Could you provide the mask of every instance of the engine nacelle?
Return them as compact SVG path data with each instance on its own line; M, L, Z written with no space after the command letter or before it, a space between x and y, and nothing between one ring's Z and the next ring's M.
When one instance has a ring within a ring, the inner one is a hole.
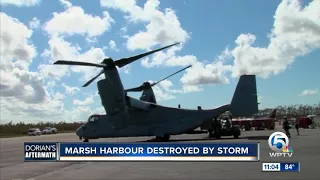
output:
M125 94L121 82L119 83L113 83L106 79L105 79L98 81L97 85L98 87L99 94L101 98L102 104L104 107L107 114L112 115L116 113L124 113L126 114L128 112L126 104Z

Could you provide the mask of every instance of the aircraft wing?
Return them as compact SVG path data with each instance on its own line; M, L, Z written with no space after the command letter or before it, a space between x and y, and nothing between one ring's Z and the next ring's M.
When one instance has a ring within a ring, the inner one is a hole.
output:
M205 109L201 110L195 109L185 109L181 108L167 107L152 103L139 100L132 97L127 96L127 102L129 107L145 111L150 111L155 108L156 108L162 112L158 115L156 111L157 116L161 116L164 114L176 114L174 115L182 114L186 116L191 115L195 115L199 117L199 118L204 117L208 117L206 118L212 119L216 116L221 114L231 109L229 104L225 105L212 109Z
M128 105L131 107L146 111L150 111L150 110L153 106L157 106L155 104L151 104L151 103L144 102L140 100L127 96L126 98L127 98Z

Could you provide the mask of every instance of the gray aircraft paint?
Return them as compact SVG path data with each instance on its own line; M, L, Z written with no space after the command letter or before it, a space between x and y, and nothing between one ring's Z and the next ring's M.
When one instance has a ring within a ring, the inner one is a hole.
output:
M192 130L198 127L206 121L231 109L237 104L243 105L246 102L241 102L242 100L251 102L249 104L257 107L247 107L249 112L258 113L253 111L258 109L258 103L252 103L257 96L252 96L252 92L251 88L257 89L248 82L255 82L255 76L247 75L240 76L240 78L233 97L231 103L214 109L206 110L196 110L166 107L148 102L144 102L127 96L127 101L129 108L128 110L129 118L125 123L121 115L117 114L112 116L108 115L95 115L89 118L95 117L95 121L89 121L79 128L76 132L77 135L89 139L115 137L146 136L153 136L174 135L181 134L190 130ZM241 98L236 96L241 96L251 98L250 100ZM241 86L243 82L248 86Z
M154 94L154 92L152 88L148 88L150 89L143 90L142 94L140 98L141 101L149 102L152 103L157 104L156 98Z
M106 58L100 63L94 63L60 60L57 61L53 64L62 65L75 65L97 67L104 68L101 72L86 83L83 87L86 87L101 75L105 74L105 79L98 81L97 85L101 100L107 115L95 115L89 118L89 121L76 130L76 134L86 140L91 139L113 137L138 136L157 136L167 140L170 135L180 134L198 127L205 122L220 114L232 109L239 113L241 111L236 107L243 106L246 101L249 109L246 113L253 112L258 109L257 97L255 80L255 76L241 76L237 86L231 103L211 110L195 110L167 107L143 101L127 96L118 72L117 67L122 67L151 54L173 46L180 43L176 43L168 46L127 58L124 58L114 61L110 58Z
M241 82L242 83L238 83L233 97L231 103L231 108L232 116L235 117L248 117L258 112L258 102L257 93L256 80L256 76L254 75L242 75L244 76L240 76L239 82Z

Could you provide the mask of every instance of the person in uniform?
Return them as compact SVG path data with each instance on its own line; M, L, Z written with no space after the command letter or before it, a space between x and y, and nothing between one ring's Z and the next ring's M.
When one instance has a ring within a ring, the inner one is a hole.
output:
M297 135L300 135L299 131L300 125L300 121L297 115L295 117L295 126L297 133Z
M288 120L286 116L283 117L284 121L283 124L283 128L286 134L290 139L291 137L291 135L289 129L290 129L290 125Z

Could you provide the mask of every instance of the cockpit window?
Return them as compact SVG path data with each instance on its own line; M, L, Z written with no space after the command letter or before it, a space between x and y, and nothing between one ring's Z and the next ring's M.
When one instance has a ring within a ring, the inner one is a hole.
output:
M90 117L88 121L90 122L94 122L99 119L98 118L97 116L93 116L91 117Z

